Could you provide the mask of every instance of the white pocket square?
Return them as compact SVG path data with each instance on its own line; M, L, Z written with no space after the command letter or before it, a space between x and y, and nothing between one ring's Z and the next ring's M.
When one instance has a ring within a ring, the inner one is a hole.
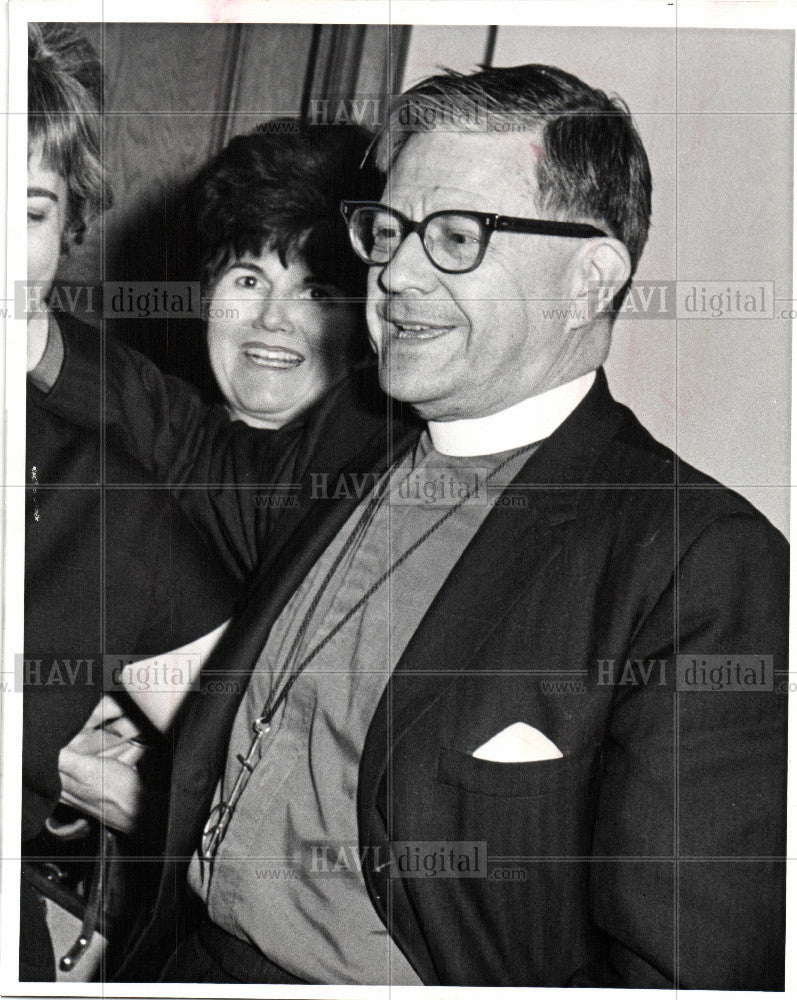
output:
M552 741L537 729L523 722L516 722L505 728L487 741L473 752L473 757L496 762L530 762L562 758L562 753Z

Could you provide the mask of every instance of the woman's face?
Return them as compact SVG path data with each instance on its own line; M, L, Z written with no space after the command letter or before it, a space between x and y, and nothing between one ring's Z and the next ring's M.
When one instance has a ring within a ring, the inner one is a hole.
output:
M240 259L227 266L216 281L208 311L208 342L211 367L233 415L254 427L278 428L308 407L330 387L344 377L349 369L350 347L357 324L355 305L334 300L342 298L342 291L313 277L301 258L291 259L286 268L275 251L266 250L259 256Z
M35 286L35 291L31 293L30 300L43 300L51 288L57 269L62 247L62 239L65 226L67 202L67 187L65 178L42 164L42 141L38 140L31 148L28 159L27 202L27 278L29 286Z

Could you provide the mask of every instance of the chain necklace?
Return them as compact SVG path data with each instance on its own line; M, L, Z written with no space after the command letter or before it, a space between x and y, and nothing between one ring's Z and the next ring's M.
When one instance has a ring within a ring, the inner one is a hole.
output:
M240 767L228 799L220 801L212 810L203 830L201 846L201 858L205 861L212 861L228 827L237 804L256 765L255 757L262 740L270 731L272 721L279 707L285 702L295 682L311 661L315 658L400 566L434 533L471 498L470 490L466 490L465 495L415 541L368 589L300 663L295 666L277 695L269 698L262 712L252 723L253 735L246 755L236 754ZM346 556L368 526L388 490L392 472L388 470L325 576L300 624L285 661L293 661L323 594ZM486 476L485 482L489 482L519 453L515 450Z

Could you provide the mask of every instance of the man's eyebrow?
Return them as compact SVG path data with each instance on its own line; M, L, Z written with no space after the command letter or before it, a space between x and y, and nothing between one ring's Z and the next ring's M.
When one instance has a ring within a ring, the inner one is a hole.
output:
M45 197L49 198L58 204L59 199L57 194L50 189L38 187L27 187L27 197Z

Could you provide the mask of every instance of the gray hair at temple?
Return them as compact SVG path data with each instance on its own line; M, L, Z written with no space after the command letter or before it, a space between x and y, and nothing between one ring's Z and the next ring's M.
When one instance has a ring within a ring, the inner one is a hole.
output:
M65 178L68 195L64 245L81 242L86 230L101 212L109 207L112 201L101 159L102 67L94 49L81 33L70 24L31 23L28 27L28 156L41 141L43 165Z
M467 131L525 131L539 133L541 147L535 156L541 209L564 220L590 222L604 226L628 248L633 276L645 245L650 224L652 183L647 155L625 103L585 84L580 79L553 66L531 64L509 68L489 68L469 75L449 70L423 80L398 97L376 147L376 163L383 171L390 167L413 134L440 129ZM631 280L614 300L618 308Z

